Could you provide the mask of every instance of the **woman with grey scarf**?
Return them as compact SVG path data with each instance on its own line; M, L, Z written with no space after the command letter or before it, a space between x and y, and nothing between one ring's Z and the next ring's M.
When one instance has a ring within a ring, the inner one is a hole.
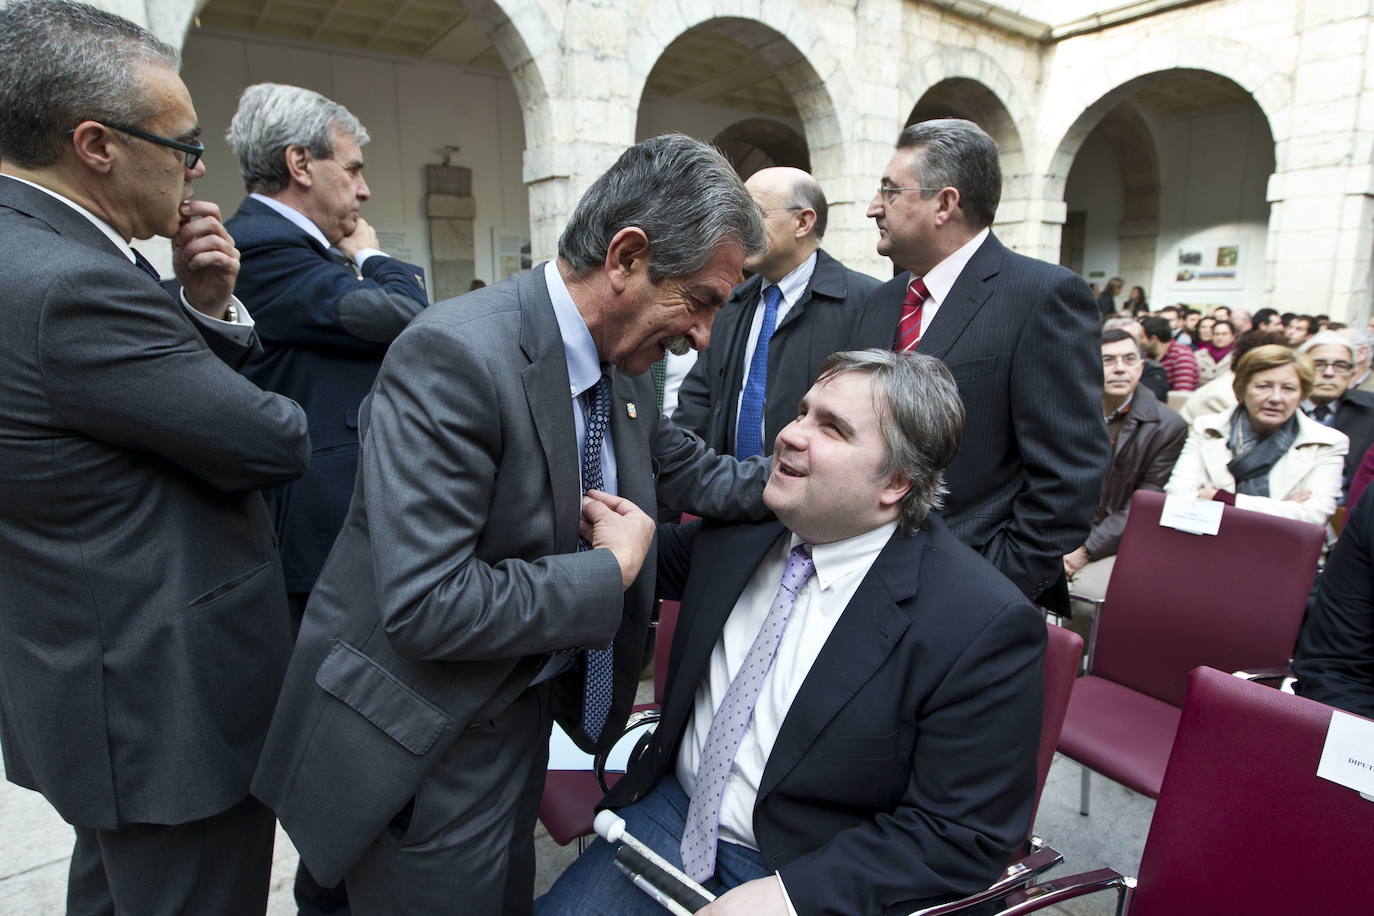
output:
M1247 352L1235 368L1233 387L1240 404L1226 412L1199 417L1192 423L1189 436L1165 489L1168 494L1218 500L1242 508L1323 525L1334 512L1341 494L1343 461L1349 447L1347 436L1306 416L1298 407L1311 391L1315 372L1308 357L1279 345L1265 345Z

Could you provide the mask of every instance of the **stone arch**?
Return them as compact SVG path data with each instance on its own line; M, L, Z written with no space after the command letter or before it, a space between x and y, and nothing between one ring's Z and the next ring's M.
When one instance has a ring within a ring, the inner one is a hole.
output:
M925 57L919 67L906 71L899 83L899 110L913 112L924 97L940 84L955 80L974 84L994 100L1013 126L1033 124L1034 119L1015 83L1001 66L994 59L983 53L967 49L944 48Z
M823 73L813 65L817 49L832 49L835 37L821 34L809 17L791 15L789 11L776 5L742 9L742 3L719 0L714 5L720 9L707 9L692 17L681 5L650 7L632 27L627 65L629 96L642 104L645 86L654 65L675 39L691 29L709 28L719 30L749 48L773 68L788 89L801 119L813 173L823 185L839 183L847 173L845 145L837 105L848 93L848 84L832 50L818 56L830 63Z
M726 154L742 178L747 178L759 169L774 165L789 166L810 172L810 156L804 138L786 124L766 118L747 118L736 122L717 134L712 143Z

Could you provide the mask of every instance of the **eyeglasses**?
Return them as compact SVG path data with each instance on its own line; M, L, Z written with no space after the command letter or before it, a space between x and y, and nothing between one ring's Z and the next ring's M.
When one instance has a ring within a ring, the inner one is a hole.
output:
M152 143L178 150L184 154L185 168L189 170L194 169L204 154L204 145L198 141L189 142L173 139L127 126L90 119L106 127ZM70 137L74 135L75 128L66 132L66 136Z
M924 187L896 187L880 185L878 189L878 194L882 199L885 204L891 204L899 193L909 191L929 192L934 193L944 189L940 188Z
M1352 371L1354 366L1351 362L1342 361L1313 360L1314 369L1318 372L1323 372L1329 368L1340 374L1348 373Z
M1109 368L1115 365L1119 364L1126 367L1133 367L1139 363L1141 359L1139 355L1131 353L1129 354L1102 354L1102 363L1104 368Z

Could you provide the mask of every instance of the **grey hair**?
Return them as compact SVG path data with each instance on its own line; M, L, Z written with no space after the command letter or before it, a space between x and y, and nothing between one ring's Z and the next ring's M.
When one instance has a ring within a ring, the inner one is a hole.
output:
M934 357L909 351L899 352L883 349L835 352L822 364L817 384L851 371L872 377L876 411L885 442L885 457L878 473L885 477L895 472L911 484L900 505L899 526L902 533L911 534L920 529L930 512L940 509L947 491L943 481L943 471L958 452L964 431L965 411L956 383L944 363Z
M811 233L818 240L823 238L828 224L828 203L823 190L814 177L807 175L803 177L798 177L791 190L791 206L813 209L817 217Z
M89 5L61 0L17 0L0 8L0 158L26 168L40 168L54 164L62 154L66 132L87 119L136 128L157 115L158 109L136 72L144 65L161 65L177 70L179 53L133 22Z
M1335 331L1320 331L1299 345L1297 351L1305 354L1310 352L1317 347L1326 345L1342 347L1348 351L1350 363L1357 362L1358 355L1355 343Z
M951 186L959 191L961 208L972 228L981 229L992 224L999 204L1002 184L998 148L994 139L973 122L961 119L947 118L919 122L906 127L898 137L896 149L916 149L920 155L917 168L919 186L938 189ZM923 199L931 196L937 191L921 191Z
M327 159L334 155L333 133L335 129L352 136L361 147L369 141L369 134L356 117L345 107L309 89L273 83L259 83L246 88L240 96L239 105L226 134L226 139L237 158L246 191L267 194L279 192L291 184L284 154L287 146L303 146L314 158Z
M628 227L639 227L649 239L649 277L654 284L666 277L685 277L697 273L710 261L719 245L730 241L742 247L746 258L761 254L766 243L760 210L728 161L714 148L682 134L667 134L633 145L586 191L565 227L558 244L559 256L579 275L602 265L615 234Z

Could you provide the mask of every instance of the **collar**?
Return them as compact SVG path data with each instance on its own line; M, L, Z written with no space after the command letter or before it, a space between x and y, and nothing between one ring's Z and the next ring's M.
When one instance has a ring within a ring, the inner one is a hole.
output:
M811 553L815 568L816 582L823 592L837 583L856 572L869 570L897 529L897 521L893 520L867 532L836 542L811 546ZM789 532L787 547L788 552L803 541L798 535Z
M571 396L575 398L595 384L603 373L599 354L589 330L559 272L556 258L545 263L544 274L545 282L558 324L569 376Z
M1111 414L1104 417L1107 423L1111 423L1124 418L1129 411L1135 398L1135 392L1134 390L1124 403L1114 410Z
M990 228L984 228L966 243L939 263L921 278L929 294L929 300L938 306L944 301L976 251L986 240L990 233Z
M250 194L251 198L267 206L308 234L327 251L331 246L319 228L314 222L299 211L279 201L255 192Z
M789 308L796 304L805 291L813 275L817 260L817 253L813 252L810 256L803 261L776 284L772 284L765 280L760 290L760 295L770 285L775 285L779 288L783 300Z
M1313 412L1321 406L1326 406L1333 415L1338 410L1344 398L1338 395L1337 397L1328 402L1324 405L1319 405L1312 401L1308 398L1303 400L1300 405L1301 411L1308 416L1312 416Z
M12 175L6 175L6 177L34 188L65 204L83 216L105 235L131 263L136 263L132 247L112 226L81 205L50 189L43 186Z

